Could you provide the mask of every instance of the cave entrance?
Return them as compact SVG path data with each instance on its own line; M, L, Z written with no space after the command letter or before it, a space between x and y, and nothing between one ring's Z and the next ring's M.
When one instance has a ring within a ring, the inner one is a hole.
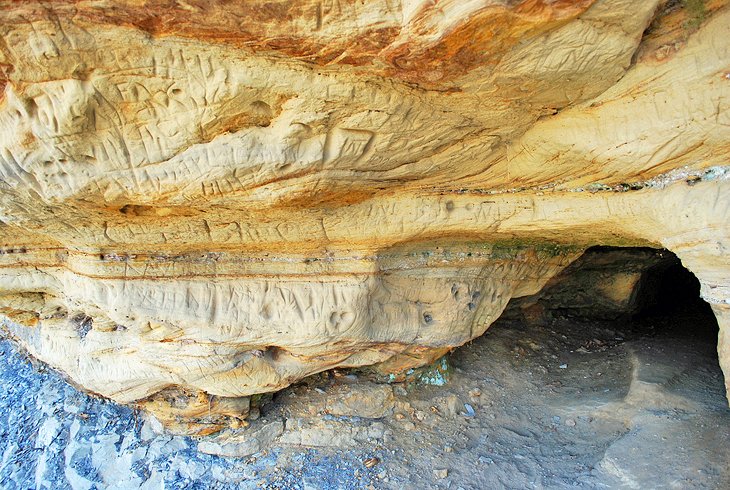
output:
M717 354L718 324L711 308L700 296L700 282L670 251L644 248L593 247L551 281L537 295L513 300L504 313L487 333L510 336L516 352L535 361L534 372L542 372L544 385L556 387L560 396L554 401L559 405L619 406L637 401L638 390L652 388L651 397L674 401L677 406L664 408L678 410L685 402L706 404L727 409L723 378ZM648 398L642 402L653 403Z
M709 305L700 298L699 282L671 252L656 249L595 247L590 249L534 296L514 299L497 322L480 338L451 355L455 383L467 384L460 396L470 404L477 419L471 426L471 451L494 463L483 470L483 489L496 486L489 478L503 470L503 481L515 481L523 474L536 475L545 486L559 488L571 486L652 488L673 486L682 481L690 486L728 487L717 482L726 478L730 416L717 351L718 324ZM531 479L521 486L531 487Z
M538 295L516 300L508 307L507 317L518 309L528 322L562 320L592 321L611 325L626 338L646 337L658 335L689 339L697 342L717 345L718 324L709 304L700 297L700 281L684 267L678 257L669 251L647 248L599 247L591 247L577 260L547 284Z

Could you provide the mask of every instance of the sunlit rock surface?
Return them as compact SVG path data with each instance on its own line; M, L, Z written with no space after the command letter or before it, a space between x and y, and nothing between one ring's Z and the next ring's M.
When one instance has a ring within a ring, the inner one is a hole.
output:
M533 295L591 245L629 245L671 249L698 278L720 324L719 352L724 369L730 370L730 168L726 159L730 148L730 9L725 1L455 1L191 2L3 2L0 12L0 215L3 247L0 259L0 301L7 331L34 356L57 368L83 389L149 409L176 430L205 433L246 418L250 395L280 389L307 375L335 367L378 365L382 372L398 372L427 363L484 332L514 297Z

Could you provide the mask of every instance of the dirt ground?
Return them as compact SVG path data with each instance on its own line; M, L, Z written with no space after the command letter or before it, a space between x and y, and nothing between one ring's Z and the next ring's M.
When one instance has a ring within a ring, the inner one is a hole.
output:
M4 448L0 469L2 488L290 488L294 489L407 488L485 489L490 488L730 488L730 415L715 351L716 325L706 307L694 307L632 321L600 322L561 317L530 325L517 315L497 321L484 336L457 350L431 371L413 373L407 383L380 383L365 372L322 373L259 402L261 415L248 427L219 436L197 439L160 434L156 423L131 410L77 393L54 373L34 368L3 341L0 380L5 394L0 407L0 439Z

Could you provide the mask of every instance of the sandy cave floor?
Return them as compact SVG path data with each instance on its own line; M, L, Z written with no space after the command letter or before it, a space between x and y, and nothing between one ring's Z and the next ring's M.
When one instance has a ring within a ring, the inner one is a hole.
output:
M267 449L243 458L227 458L201 453L196 448L206 440L159 434L155 423L130 409L81 394L51 371L31 364L6 341L0 342L0 383L3 395L0 404L0 485L6 489L199 488L315 488L319 489L392 488L730 488L730 415L715 351L712 320L704 310L691 309L632 322L591 322L562 317L542 325L528 325L522 320L501 319L486 335L448 356L448 382L442 387L417 382L378 386L366 373L322 373L279 393L261 406L261 416L243 431L250 433L268 424L286 421L284 435ZM325 401L360 392L366 410L368 389L391 389L395 398L393 414L377 419L333 416L320 409ZM304 425L313 428L308 447L280 443Z

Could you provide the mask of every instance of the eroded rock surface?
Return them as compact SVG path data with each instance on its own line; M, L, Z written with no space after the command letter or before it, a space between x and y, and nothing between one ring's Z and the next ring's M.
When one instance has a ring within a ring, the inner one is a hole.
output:
M720 322L720 362L730 371L730 227L730 171L727 160L730 138L730 11L725 0L697 2L605 0L583 1L305 2L121 2L112 9L94 2L3 2L0 17L0 217L4 252L0 257L0 301L7 331L33 355L65 373L75 384L119 402L141 404L177 430L205 433L246 418L250 395L278 390L307 375L332 368L379 364L381 371L397 373L431 361L486 331L512 298L533 295L591 245L631 245L671 249L697 277Z

